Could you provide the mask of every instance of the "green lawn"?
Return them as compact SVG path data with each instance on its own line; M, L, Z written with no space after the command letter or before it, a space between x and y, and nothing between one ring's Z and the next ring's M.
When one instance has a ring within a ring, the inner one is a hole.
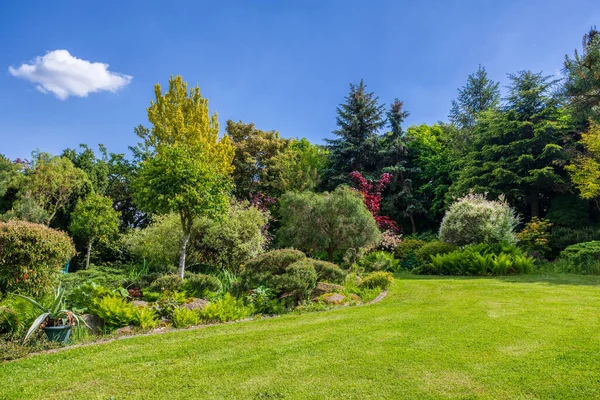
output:
M32 357L0 366L0 398L13 399L42 398L55 399L206 399L229 398L269 399L468 398L511 399L525 398L584 399L600 398L600 278L572 276L525 276L504 279L484 278L466 279L401 277L385 300L378 304L319 313L296 315L121 340Z

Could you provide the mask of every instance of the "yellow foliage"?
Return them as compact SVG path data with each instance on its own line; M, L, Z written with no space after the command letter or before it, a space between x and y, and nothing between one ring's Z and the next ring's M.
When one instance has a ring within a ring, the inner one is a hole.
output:
M585 199L592 199L600 196L600 124L592 122L588 131L582 134L580 141L585 150L585 153L576 157L571 164L566 167L571 179L581 194L581 197Z

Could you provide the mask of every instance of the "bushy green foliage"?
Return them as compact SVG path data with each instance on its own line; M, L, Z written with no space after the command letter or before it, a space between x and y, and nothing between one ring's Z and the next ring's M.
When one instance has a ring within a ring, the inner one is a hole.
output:
M186 328L192 326L198 325L200 322L200 317L199 312L184 307L180 307L173 310L171 317L172 323L175 328Z
M106 296L127 297L128 293L125 289L121 288L115 291L99 285L94 282L88 282L78 286L67 292L66 301L67 306L74 310L73 311L81 313L95 313L95 304L102 298Z
M184 282L178 275L174 274L170 274L168 275L163 275L158 278L150 285L149 289L152 291L177 291L181 289Z
M382 290L387 290L394 280L392 273L388 272L381 271L377 271L370 274L363 278L359 285L360 288L367 288L371 289L378 288Z
M346 273L336 264L324 261L311 259L310 262L312 263L317 274L317 278L319 282L327 282L339 284L343 283L346 277Z
M135 229L123 236L122 240L126 246L133 255L146 262L150 267L151 271L158 271L162 272L173 266L177 265L179 253L179 248L183 235L179 218L175 212L160 216L155 216L152 223L147 227L143 229Z
M369 253L363 257L359 259L358 263L360 267L361 267L367 271L387 271L398 272L400 269L400 262L395 258L393 254L385 251L375 251Z
M432 257L439 254L445 254L457 250L457 246L452 244L437 240L426 243L415 252L416 257L419 262L423 264L427 264L431 262Z
M423 240L413 239L405 239L400 242L397 246L394 252L394 256L401 262L408 257L415 254L415 252L428 242Z
M138 306L135 310L133 324L140 327L143 330L153 329L157 327L158 323L158 315L154 309L147 307Z
M10 334L16 331L19 323L18 313L13 309L7 306L0 306L0 335Z
M285 305L277 299L274 290L262 286L252 290L247 297L249 303L257 314L281 314L285 312Z
M243 301L234 297L227 293L223 298L207 305L200 311L200 316L201 320L209 322L223 322L243 319L248 317L253 313L253 309L245 305Z
M589 227L576 229L561 227L553 227L550 234L549 241L549 245L551 250L550 257L558 257L561 251L562 251L569 246L580 243L600 240L600 230L596 227Z
M349 249L358 249L376 245L380 239L380 233L375 220L373 216L365 206L363 196L347 187L340 187L330 193L319 193L307 192L299 193L289 192L283 195L280 202L281 227L278 233L278 242L284 246L293 247L311 253L322 251L327 252L328 261L332 262L336 252L345 252Z
M206 218L202 218L194 224L194 232L198 239L192 242L193 250L197 258L212 265L238 272L246 262L256 257L263 252L266 244L266 237L263 230L269 219L269 213L252 206L247 203L235 203L231 205L228 212L222 219L217 221Z
M185 293L176 291L164 291L156 301L156 310L161 316L171 318L174 311L182 305L187 299Z
M66 274L62 274L60 277L61 286L65 289L67 293L80 286L92 282L104 287L114 289L120 288L127 283L127 277L122 269L100 266L92 266L87 270L80 270Z
M573 265L571 272L590 274L600 274L600 241L591 241L572 245L563 250L560 255L560 260L563 260Z
M588 205L587 201L584 200L573 195L561 195L552 199L550 207L545 217L555 226L571 228L575 229L582 228L589 224Z
M204 297L209 292L219 292L222 287L221 283L218 278L210 275L188 273L181 287L188 295L196 297Z
M431 262L428 266L431 269L425 269L426 273L431 273L443 275L495 275L522 274L530 272L534 266L534 260L526 255L514 245L506 244L499 244L491 245L483 243L476 245L471 245L467 246L463 249L444 254L440 254L433 256Z
M310 292L315 287L317 279L317 273L313 264L314 260L306 259L306 256L301 251L290 249L283 249L269 252L262 255L248 263L241 275L241 290L248 291L261 287L272 289L277 297L284 296L288 299L296 301L307 297Z
M531 252L538 257L547 256L550 251L549 242L550 230L552 223L547 219L540 219L534 216L525 226L522 231L517 234L517 238L519 241L519 246L524 249Z
M262 273L266 273L278 275L284 273L288 266L297 261L306 259L306 255L301 251L293 249L280 249L267 252L250 261L245 266L243 274L242 272L242 277L247 279L249 274Z
M312 291L315 287L317 282L317 273L311 260L300 260L288 266L285 273L276 277L273 277L273 281L276 289L278 289L283 298L293 300L294 304L302 300L307 299Z
M114 329L127 326L136 321L137 308L132 304L127 302L124 298L115 296L105 296L96 301L94 307L95 313L104 320L105 327L109 329Z
M71 257L75 255L75 249L69 236L63 232L52 229L42 225L22 221L12 220L8 222L0 222L0 294L16 291L36 297L48 292L55 286L60 271Z
M416 256L416 251L426 244L427 242L423 240L417 239L408 238L403 240L399 243L394 252L394 256L400 263L401 268L408 270L412 270L419 267L420 263Z
M487 201L483 195L475 194L469 194L452 204L443 218L440 228L440 239L445 242L461 246L479 243L516 243L515 230L518 220L514 212L502 197L497 201Z

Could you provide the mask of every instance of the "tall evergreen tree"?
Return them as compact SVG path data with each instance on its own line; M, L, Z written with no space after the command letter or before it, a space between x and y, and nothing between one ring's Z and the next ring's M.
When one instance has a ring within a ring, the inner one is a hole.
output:
M409 115L403 108L403 102L395 99L386 115L390 130L381 140L383 149L380 154L380 161L382 168L382 172L389 173L393 176L389 188L389 194L385 196L383 206L384 214L393 216L398 219L409 219L412 232L416 232L415 215L424 212L423 208L413 189L413 175L419 171L409 165L409 159L406 135L402 128L402 124Z
M470 129L475 125L476 119L480 113L487 110L498 106L500 101L499 83L490 80L484 67L479 65L478 70L468 76L466 84L458 90L459 93L457 99L452 100L452 107L449 116L451 123L462 129Z
M557 98L551 93L555 83L549 77L527 71L522 71L515 74L509 74L510 83L504 109L484 112L479 119L475 130L473 150L466 157L465 166L454 185L453 190L455 194L463 194L471 190L481 193L486 191L493 197L504 193L515 207L529 206L529 211L521 207L520 211L535 216L540 216L540 201L549 200L552 194L565 189L564 168L565 154L562 144L568 121L559 105Z
M583 38L583 50L580 55L576 49L572 60L568 55L565 56L564 71L566 78L564 85L565 93L570 101L571 108L575 116L578 117L580 123L586 123L590 117L600 123L600 32L594 26Z
M385 106L378 103L378 98L371 92L366 92L366 86L362 80L358 85L350 84L350 94L345 98L346 102L337 107L337 116L336 121L339 128L333 132L338 138L326 140L330 153L330 167L326 172L328 186L332 188L340 184L349 182L349 173L355 171L368 175L375 173L377 168L377 158L380 147L380 143L377 133L385 124L384 114Z

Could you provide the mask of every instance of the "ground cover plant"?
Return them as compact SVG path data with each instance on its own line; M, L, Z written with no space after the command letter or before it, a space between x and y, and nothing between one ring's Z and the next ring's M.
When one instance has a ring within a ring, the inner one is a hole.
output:
M507 278L425 278L406 276L396 280L383 302L367 306L253 321L128 339L30 357L0 366L1 398L102 398L119 397L124 393L133 398L160 399L167 395L172 398L358 398L484 398L556 398L587 399L600 396L597 380L600 368L597 362L600 347L598 311L600 307L600 277L570 275L526 275Z

